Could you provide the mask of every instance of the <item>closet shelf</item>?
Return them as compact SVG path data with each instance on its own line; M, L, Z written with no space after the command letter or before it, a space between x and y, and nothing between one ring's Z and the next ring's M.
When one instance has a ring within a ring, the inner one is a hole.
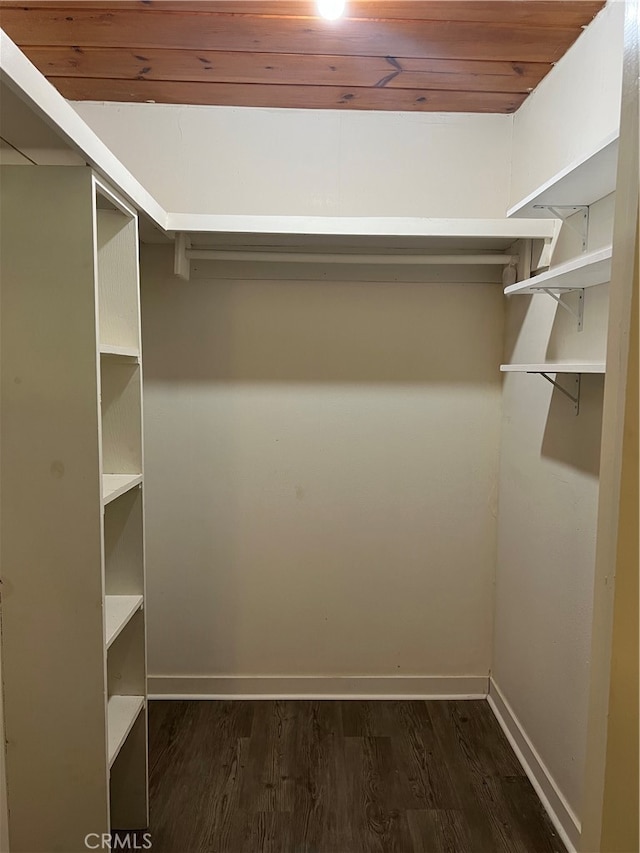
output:
M513 364L502 364L499 369L503 372L548 373L580 373L601 374L605 373L605 364L598 362L547 362L549 363Z
M561 264L545 272L507 287L504 291L506 295L525 294L531 294L549 291L566 291L586 288L610 282L611 274L612 246L590 252Z
M144 698L140 696L113 696L108 700L107 711L108 733L108 746L109 768L113 765L116 758L144 705Z
M109 648L114 641L132 618L135 613L139 611L143 604L143 595L105 595L105 640L106 648Z
M102 492L103 504L106 505L131 489L142 483L142 474L103 474L102 479Z
M206 242L212 246L236 238L236 243L246 248L248 235L264 245L279 246L305 243L316 238L343 238L354 241L356 245L367 245L378 248L387 244L394 248L393 240L406 238L426 244L435 243L435 248L444 248L443 243L471 250L508 248L517 239L544 239L553 237L554 225L544 216L529 222L505 219L467 219L412 217L382 217L234 215L192 214L170 213L168 217L168 231L187 233L196 242Z
M575 206L588 206L615 191L618 153L618 132L606 137L590 154L575 161L555 175L507 211L507 217L533 218L542 216L541 207L550 206L560 207Z
M113 357L133 358L139 361L140 353L136 348L132 347L115 346L106 344L100 344L100 354L104 356Z
M506 266L517 263L517 243L521 240L551 241L556 231L556 221L548 218L520 220L496 219L439 219L412 217L266 216L169 214L169 230L176 231L174 271L180 278L189 279L191 260L266 261L309 263L406 264L490 264Z

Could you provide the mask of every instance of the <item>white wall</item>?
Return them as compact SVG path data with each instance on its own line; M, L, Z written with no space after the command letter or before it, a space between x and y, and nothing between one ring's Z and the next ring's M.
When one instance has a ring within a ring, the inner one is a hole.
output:
M540 377L513 373L504 379L500 466L495 628L492 677L506 703L544 789L552 792L552 804L573 845L579 838L585 758L601 422L604 378L582 376L581 414L575 418L570 402ZM515 116L510 200L512 205L616 131L620 113L623 8L614 1L599 16ZM505 345L505 361L536 362L550 359L605 361L608 284L585 292L585 329L578 334L574 320L544 295L508 299ZM613 196L591 206L590 249L611 243ZM566 226L555 261L579 254L580 247Z
M493 679L567 805L566 826L575 843L580 819L585 759L599 461L604 377L582 375L580 413L576 418L571 402L539 376L518 373L504 375L499 483L498 550L495 602L495 631L492 670ZM575 318L558 308L548 296L512 297L507 300L505 361L530 363L558 360L605 361L608 284L585 290L584 329L578 334ZM592 248L610 241L611 196L592 209L594 215ZM573 391L572 377L559 375L556 379ZM575 294L564 298L575 305Z
M491 650L496 484L500 407L499 372L503 303L500 285L383 282L260 280L265 271L254 265L252 276L211 280L204 269L188 285L173 277L170 247L146 247L143 254L143 341L144 345L149 664L151 676L211 676L204 689L219 690L220 676L480 676L486 686Z
M512 116L496 115L434 114L297 110L74 102L73 106L119 158L168 211L179 212L246 214L356 215L459 217L502 217L507 207Z
M1 631L0 633L0 853L6 853L9 851L8 830L7 795L6 784L6 764L5 747L4 724L3 692L2 685L1 658Z
M586 156L619 128L622 73L624 0L609 0L607 5L514 115L513 129L512 168L509 207L515 204L562 169Z

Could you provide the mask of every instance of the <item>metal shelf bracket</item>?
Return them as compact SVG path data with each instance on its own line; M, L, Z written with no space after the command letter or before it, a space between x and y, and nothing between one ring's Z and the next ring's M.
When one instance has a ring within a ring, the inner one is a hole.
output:
M589 205L541 205L533 205L534 209L542 209L550 211L555 218L559 219L566 224L581 237L583 253L587 250L587 243L589 224ZM575 217L579 222L571 221L570 217L579 212L583 214L579 217Z
M554 293L551 289L545 288L541 288L541 290L556 301L558 305L577 319L577 328L578 332L583 331L584 305L584 288L574 288L570 290L568 289L564 292L573 292L578 291L578 305L577 310L575 310L565 302L562 300L561 295Z
M574 410L576 417L579 413L581 385L581 373L576 374L573 380L574 388L574 392L573 394L544 372L538 373L564 395L572 401L574 408Z

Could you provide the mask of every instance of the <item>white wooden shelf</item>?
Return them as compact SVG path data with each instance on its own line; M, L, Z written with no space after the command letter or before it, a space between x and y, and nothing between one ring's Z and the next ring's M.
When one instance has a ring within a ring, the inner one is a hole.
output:
M507 217L533 218L540 217L542 213L539 207L550 206L588 206L613 192L616 187L616 182L618 151L618 133L607 136L589 155L574 162L559 172L507 211Z
M507 287L504 291L506 295L523 294L532 294L550 290L557 291L563 291L581 289L599 285L609 282L611 277L612 247L608 246L585 254L552 268L545 272Z
M188 280L191 260L271 261L305 263L399 264L484 265L506 266L517 261L517 255L512 254L515 244L521 240L551 241L556 231L555 220L547 218L520 220L496 219L443 219L412 217L274 216L168 214L169 229L176 232L174 271L179 276Z
M133 616L143 605L143 595L105 595L105 644L108 649L125 627Z
M117 346L102 344L100 346L100 354L109 357L109 356L116 357L133 358L139 361L140 355L140 351L133 347Z
M242 243L246 243L246 235L272 237L274 244L282 243L283 238L332 237L363 238L402 238L445 239L458 242L466 239L470 241L469 249L482 248L485 242L491 242L491 248L505 248L517 239L542 239L553 237L553 226L544 216L535 221L524 222L515 220L470 218L466 219L411 217L284 216L266 215L220 215L168 213L168 230L176 232L183 232L213 237L242 235Z
M102 494L103 504L106 505L131 489L142 483L142 474L103 474L102 481Z
M107 709L108 729L108 746L109 768L113 765L116 758L144 705L144 696L112 696L108 701Z
M502 364L499 369L503 372L548 373L580 373L601 374L605 373L605 364L593 362L547 362L549 363L513 364Z

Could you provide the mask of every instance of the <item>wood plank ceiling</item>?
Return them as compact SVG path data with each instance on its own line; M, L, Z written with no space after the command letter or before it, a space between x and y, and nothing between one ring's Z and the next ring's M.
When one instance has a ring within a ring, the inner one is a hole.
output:
M317 17L314 0L228 0L224 2L181 0L45 0L19 3L0 0L0 24L65 97L72 99L242 106L510 113L516 110L531 91L558 61L604 4L601 0L348 0L346 16L334 22Z

